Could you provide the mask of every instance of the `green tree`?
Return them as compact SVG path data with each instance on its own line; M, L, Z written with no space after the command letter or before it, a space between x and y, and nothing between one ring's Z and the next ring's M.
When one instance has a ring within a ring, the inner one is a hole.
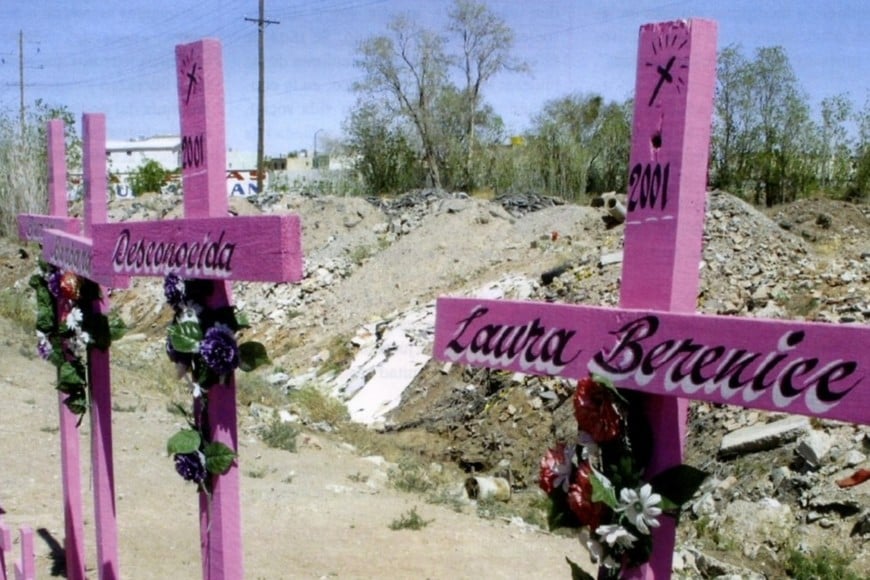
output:
M160 163L154 160L148 160L140 166L131 174L130 181L130 187L135 197L150 192L160 192L162 187L166 182L170 172L162 167Z
M484 3L467 0L456 0L448 14L450 19L448 30L460 39L461 47L459 57L456 61L464 79L464 89L461 94L464 102L464 155L461 187L470 190L474 188L474 161L477 128L484 84L501 71L527 71L527 65L513 57L511 52L514 44L514 33L501 17L492 12Z
M426 179L431 186L472 189L492 171L497 141L501 136L502 121L483 100L483 88L492 77L502 71L523 69L524 65L513 60L510 55L513 39L512 31L483 4L470 0L456 0L448 14L449 22L445 34L422 27L406 16L398 16L390 22L387 35L379 35L366 40L359 47L356 65L363 73L363 80L353 85L362 103L377 107L384 116L398 119L407 132L408 141L416 150L425 170ZM453 82L451 72L460 72L463 81ZM458 50L449 44L449 39L459 39Z
M541 174L541 179L545 192L576 201L585 197L590 185L603 190L615 189L623 190L626 178L630 139L630 122L625 105L606 103L601 95L593 94L583 95L575 94L546 103L542 112L535 117L533 133L528 140Z
M446 83L448 60L444 46L445 41L441 35L421 27L405 16L398 16L389 25L390 36L383 35L370 38L362 43L356 65L363 71L364 80L354 84L354 89L369 99L373 106L383 106L385 113L403 117L415 128L428 178L434 187L442 187L437 150L435 118L435 104Z
M807 96L801 89L785 52L781 47L764 47L757 50L753 60L747 60L737 46L730 46L720 54L715 107L713 167L714 185L752 196L756 203L765 203L769 206L793 200L814 187L816 177L812 159L818 146L818 134L811 119Z
M853 118L852 104L845 95L840 94L823 99L821 106L821 122L819 130L819 148L816 171L820 188L838 197L845 195L851 179L852 156L854 149L854 145L848 131L847 125Z
M400 192L417 186L421 180L421 167L416 154L407 137L405 127L388 117L383 110L370 103L360 105L354 110L345 124L345 131L348 135L346 146L348 150L355 158L355 169L362 181L366 192L372 194L383 194Z

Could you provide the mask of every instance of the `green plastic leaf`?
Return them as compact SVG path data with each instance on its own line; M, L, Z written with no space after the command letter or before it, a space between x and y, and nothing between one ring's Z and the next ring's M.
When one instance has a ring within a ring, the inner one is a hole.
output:
M618 508L619 503L616 496L615 489L610 481L602 474L594 470L589 475L590 482L592 486L592 496L591 498L593 502L602 502L612 509Z
M58 378L59 388L65 385L73 386L85 384L85 380L84 369L79 365L75 365L70 362L66 361L60 366Z
M690 500L709 474L692 466L681 464L668 469L653 477L650 482L654 490L676 506L681 506Z
M123 337L127 329L126 325L122 318L117 313L113 312L108 316L109 332L111 341L116 341Z
M597 374L593 374L592 378L595 382L609 390L612 393L620 400L624 403L628 402L619 390L614 384L611 379L605 377Z
M250 328L250 323L248 318L246 314L240 311L236 310L235 313L235 319L236 325L238 329L246 328Z
M167 451L170 455L191 453L199 449L201 442L201 436L196 430L190 429L182 429L170 438L167 443Z
M47 288L40 286L37 290L37 309L36 326L37 330L48 334L54 330L56 322L55 317L54 300Z
M259 342L249 341L239 345L240 363L239 367L242 371L249 372L261 366L270 362L265 346Z
M188 321L171 325L168 330L168 334L172 347L177 351L181 353L196 353L199 347L199 344L203 337L201 329L198 323L193 321Z
M209 473L217 475L225 474L231 467L237 455L227 446L218 442L208 443L203 452L206 458L206 469Z
M586 572L578 565L567 557L565 558L571 570L571 576L572 580L595 580L595 577Z
M79 416L83 415L87 410L87 399L84 391L80 390L64 399L64 403L70 411Z

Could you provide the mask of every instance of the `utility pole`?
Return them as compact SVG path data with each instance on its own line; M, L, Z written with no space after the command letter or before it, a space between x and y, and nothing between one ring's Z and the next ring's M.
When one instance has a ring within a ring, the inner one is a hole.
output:
M24 133L25 123L25 108L24 85L24 60L23 37L23 30L19 30L19 74L20 96L20 129L22 134Z
M264 0L259 0L259 15L258 19L245 18L246 21L258 23L258 70L259 74L258 85L258 140L257 163L257 192L262 193L263 176L265 172L264 161L264 120L265 116L264 99L265 86L264 77L264 32L266 24L280 24L280 21L266 20L264 16Z

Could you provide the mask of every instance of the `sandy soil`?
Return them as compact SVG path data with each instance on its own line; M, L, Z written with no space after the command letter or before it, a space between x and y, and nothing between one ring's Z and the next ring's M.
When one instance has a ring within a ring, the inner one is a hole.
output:
M422 497L398 492L386 485L383 469L323 436L303 436L298 454L267 448L252 435L242 432L240 443L244 557L247 578L551 578L568 576L564 556L584 562L584 551L575 540L534 531L425 502ZM121 571L124 578L196 578L200 576L197 500L192 487L175 475L171 461L163 452L166 438L179 426L179 418L167 412L165 396L134 389L123 368L113 376L115 413L113 419ZM45 530L36 541L39 578L50 577L53 568L52 543L63 541L56 393L53 389L53 367L33 356L33 341L11 321L0 319L0 394L0 503L7 512L4 520L13 527L24 524ZM89 428L86 420L81 427L88 563L93 572L95 557L90 478L87 465ZM421 531L391 530L388 525L413 510L431 523Z

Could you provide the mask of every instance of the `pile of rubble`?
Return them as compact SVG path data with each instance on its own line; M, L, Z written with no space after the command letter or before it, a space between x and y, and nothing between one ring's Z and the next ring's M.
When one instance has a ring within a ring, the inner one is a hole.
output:
M289 389L315 381L346 401L353 417L388 430L424 429L442 438L439 460L450 460L480 472L509 464L515 486L533 488L540 452L571 426L570 384L560 380L446 367L429 359L434 318L432 296L445 292L613 306L618 303L623 228L607 226L604 209L560 207L557 200L532 195L501 197L491 202L432 190L419 190L391 200L302 196L263 196L233 203L234 213L298 211L304 218L305 279L298 285L235 284L236 301L253 322L262 339L289 373L274 373L275 387ZM869 468L870 428L696 403L692 407L687 461L714 474L678 528L684 544L677 557L678 571L686 577L738 574L745 578L777 567L786 550L835 545L855 555L856 563L870 570L870 483L857 482ZM769 216L725 192L712 192L708 197L698 310L705 313L867 324L870 317L870 210L816 199L774 209ZM356 297L369 300L365 293L406 293L404 307L359 318L340 309L347 283L369 286L372 279L381 283ZM460 232L471 237L494 228L513 231L510 247L494 248L484 263L472 264L450 243ZM327 349L313 357L299 345L320 344L339 328L352 329L346 337L352 356L343 373L323 374L321 369L333 354ZM176 216L177 200L148 199L112 206L111 220ZM136 291L137 302L117 301L128 324L153 326L160 320L158 283L152 293ZM427 287L428 296L416 295L394 280L399 256L418 251L401 263L408 277L442 277ZM457 269L450 279L426 263L429 255L456 252ZM550 225L540 217L556 206L562 223ZM154 357L162 355L161 340L148 347ZM727 562L750 559L753 563L742 570ZM523 268L527 275L508 272Z

